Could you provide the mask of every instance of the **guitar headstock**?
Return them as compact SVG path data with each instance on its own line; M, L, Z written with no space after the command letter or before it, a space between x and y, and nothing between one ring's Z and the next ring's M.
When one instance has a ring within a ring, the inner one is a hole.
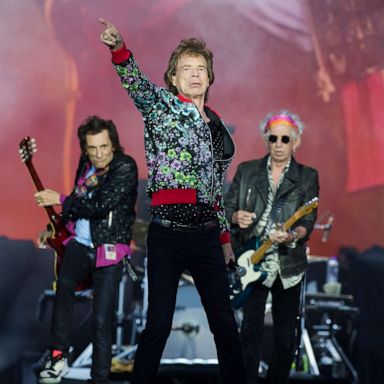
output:
M28 136L27 135L19 144L19 153L22 161L25 162L31 161L32 157L36 153L37 149L36 141L35 139Z
M319 198L317 197L314 198L304 204L301 208L303 210L303 214L306 215L313 211L314 209L318 207L319 202Z
M284 224L284 229L286 230L290 228L294 223L304 216L310 214L313 210L317 208L319 203L319 198L315 197L301 206Z

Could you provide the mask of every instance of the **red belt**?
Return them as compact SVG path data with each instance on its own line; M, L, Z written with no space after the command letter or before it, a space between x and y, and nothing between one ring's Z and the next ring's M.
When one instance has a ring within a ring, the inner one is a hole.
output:
M168 190L160 190L152 194L151 198L152 200L151 205L153 206L173 204L197 204L197 189L170 189Z

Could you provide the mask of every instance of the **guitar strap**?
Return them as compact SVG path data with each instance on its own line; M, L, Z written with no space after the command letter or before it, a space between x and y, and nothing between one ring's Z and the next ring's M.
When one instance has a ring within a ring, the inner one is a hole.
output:
M266 233L268 233L273 224L274 224L279 216L284 205L288 197L283 195L273 201L271 210L267 219L267 222L260 234L257 234L256 231L257 222L255 220L252 224L251 227L247 228L248 232L249 239L253 239L255 243L253 248L257 249L260 245L260 241Z
M287 195L282 195L284 196L280 196L280 198L274 200L270 213L267 220L267 223L259 236L259 238L261 238L267 234L265 233L268 233L272 226L276 221L279 216L284 205L287 199Z

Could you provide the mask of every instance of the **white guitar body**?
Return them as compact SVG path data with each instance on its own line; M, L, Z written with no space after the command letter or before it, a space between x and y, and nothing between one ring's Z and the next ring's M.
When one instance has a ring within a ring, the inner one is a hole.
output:
M249 296L253 288L251 283L262 282L266 279L268 273L259 271L259 264L265 254L272 244L271 239L266 239L259 247L253 238L248 243L245 248L251 248L242 253L237 259L238 266L245 268L246 274L240 277L239 277L232 273L229 279L230 287L230 297L232 306L235 310L241 308ZM313 199L302 206L283 224L283 229L287 230L302 217L310 213L317 208L319 199L315 196Z
M254 254L255 250L251 249L241 254L237 260L238 265L245 268L247 272L244 276L240 277L241 285L244 291L249 284L255 282L259 280L265 280L264 273L260 272L257 265L252 264L251 260L251 256Z

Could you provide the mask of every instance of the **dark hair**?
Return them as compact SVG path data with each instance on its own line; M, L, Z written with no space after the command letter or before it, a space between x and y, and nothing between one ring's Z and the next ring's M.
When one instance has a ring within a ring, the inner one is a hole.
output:
M106 120L102 119L97 116L89 116L84 122L78 129L78 136L82 153L86 156L87 149L86 134L94 135L99 133L103 131L103 130L107 130L115 153L121 152L121 154L124 150L120 144L117 129L115 125L112 120Z
M206 43L201 39L197 38L189 38L187 39L183 39L171 54L166 72L164 74L164 80L168 88L173 94L177 95L178 91L176 87L172 84L172 78L176 73L176 69L179 58L184 54L194 56L202 56L206 59L209 85L212 85L214 81L213 60L213 53L206 47ZM207 89L206 98L207 98L208 91Z

